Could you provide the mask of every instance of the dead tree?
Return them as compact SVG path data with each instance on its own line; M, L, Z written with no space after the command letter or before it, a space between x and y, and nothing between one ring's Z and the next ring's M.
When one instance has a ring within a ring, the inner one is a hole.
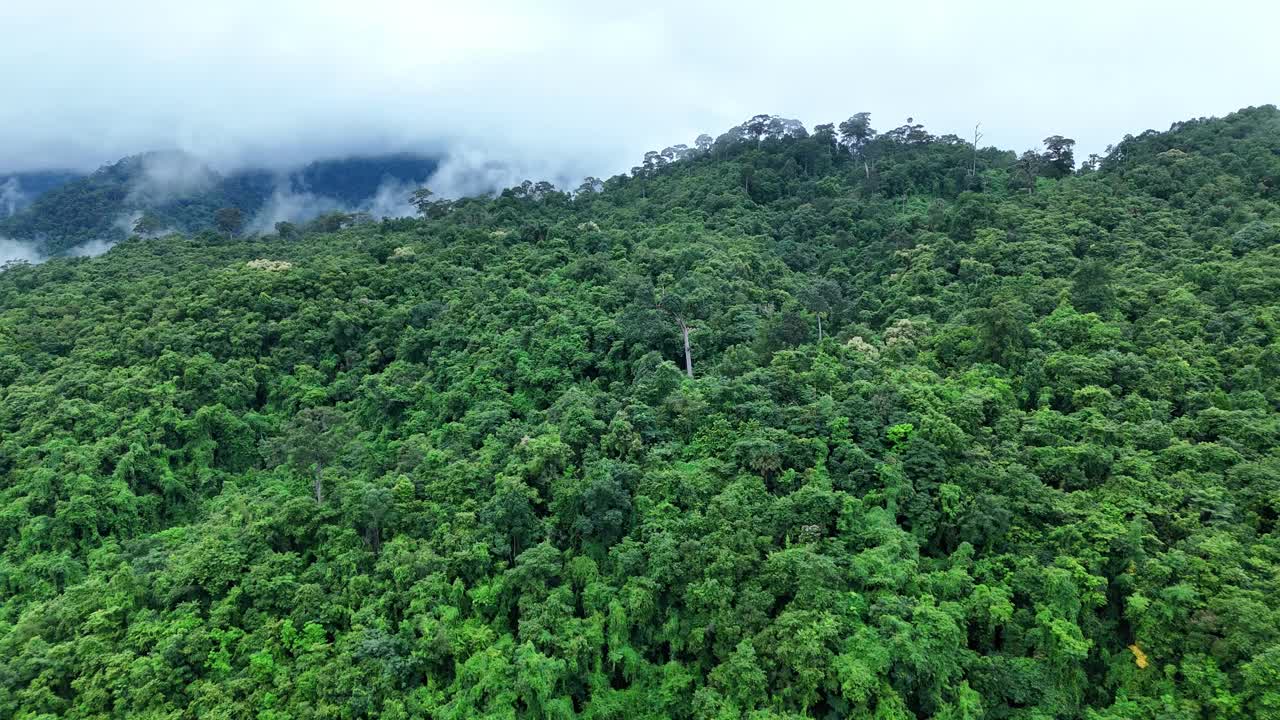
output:
M690 337L690 333L696 329L689 325L682 316L665 307L659 303L657 308L665 312L673 318L681 329L684 354L686 375L690 378L694 377L693 370Z
M692 328L681 318L677 316L676 319L681 329L682 333L686 372L688 378L693 378L693 372L691 355L690 334Z
M980 122L974 126L973 155L970 176L976 176L976 169L979 147L979 143L983 136L983 135L980 131Z

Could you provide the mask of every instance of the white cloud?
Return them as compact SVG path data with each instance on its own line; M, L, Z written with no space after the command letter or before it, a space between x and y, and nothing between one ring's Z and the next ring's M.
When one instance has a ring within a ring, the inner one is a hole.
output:
M455 198L489 193L519 184L529 178L546 178L566 189L580 178L567 174L551 160L537 161L530 156L523 162L494 157L479 148L458 145L443 156L440 164L425 184L440 198ZM296 189L289 176L282 175L276 188L264 205L246 224L245 231L251 234L272 233L277 222L305 222L327 213L336 212L350 213L364 212L376 219L416 215L417 211L410 201L410 197L420 184L411 181L386 178L371 196L357 206L347 205L337 199Z
M393 178L387 178L378 188L373 196L366 201L363 211L378 219L410 216L416 214L416 208L410 203L410 196L420 185L410 181L400 181Z
M7 3L0 29L0 67L26 69L5 74L5 101L0 107L0 169L66 166L89 167L147 149L182 148L224 166L251 164L291 165L321 155L406 149L435 150L460 144L484 149L486 157L567 176L612 174L633 166L643 152L723 130L760 111L800 118L811 126L867 109L879 128L894 127L911 114L934 132L965 134L980 120L990 143L1022 149L1055 132L1075 137L1082 152L1098 151L1127 133L1276 100L1280 47L1269 37L1280 18L1280 6L1248 0L1224 0L1211 7L1186 1L1117 3L1087 0L1064 6L1011 1L962 3L922 0L909 6L825 1L789 5L772 2L654 2L625 5L584 1L366 2L222 0L216 3L122 0L112 3L49 0Z
M438 196L445 198L455 198L482 194L515 186L527 179L545 179L565 189L581 177L566 170L564 165L557 163L554 157L539 158L532 156L507 158L474 146L461 145L450 150L428 182L428 187Z
M32 244L0 236L0 269L9 263L22 262L35 264L43 261L44 257Z
M34 243L4 237L0 237L0 271L3 271L6 265L12 263L21 263L38 264L44 262L50 258L39 250ZM113 241L101 240L93 240L67 250L66 255L76 257L92 257L103 254L112 248L117 243Z
M0 184L0 219L14 214L26 201L26 197L21 188L17 178L10 178Z
M246 225L245 231L252 234L271 233L278 222L299 222L309 220L326 213L346 210L340 201L306 192L296 192L285 186L280 186L273 192L264 205Z
M172 200L193 195L211 187L218 179L214 172L200 159L183 152L152 152L141 158L142 172L131 186L127 200L132 205L142 204L149 205L163 204Z
M94 257L105 253L117 244L115 241L111 241L98 239L89 241L69 249L66 254L75 257Z

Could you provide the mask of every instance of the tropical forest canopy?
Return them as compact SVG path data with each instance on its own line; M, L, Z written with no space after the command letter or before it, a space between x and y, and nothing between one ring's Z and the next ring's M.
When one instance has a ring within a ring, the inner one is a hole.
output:
M1173 719L1280 718L1280 111L1268 105L1123 139L1104 156L1077 163L1070 138L1050 135L1043 150L1015 155L909 125L878 133L865 113L809 132L792 121L760 116L720 137L652 153L630 173L568 191L530 182L493 197L448 201L417 193L422 219L326 223L248 237L222 231L127 240L97 259L59 259L0 272L0 718L842 718Z

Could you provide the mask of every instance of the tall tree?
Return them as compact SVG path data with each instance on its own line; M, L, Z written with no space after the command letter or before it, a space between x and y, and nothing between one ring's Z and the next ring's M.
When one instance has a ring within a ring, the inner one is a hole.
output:
M410 196L410 202L421 216L425 217L429 216L433 203L434 192L426 187L421 187L414 190Z
M851 150L855 152L861 149L876 133L870 124L870 112L859 112L839 124L838 128L842 143Z
M870 126L870 112L860 112L840 123L838 127L842 145L861 160L866 178L871 180L871 168L872 164L867 152L867 148L871 140L876 136L876 131Z
M1072 277L1071 296L1072 304L1081 312L1102 312L1110 306L1114 299L1114 292L1112 288L1113 277L1108 263L1098 258L1089 258L1082 261Z
M216 228L223 233L229 236L234 236L240 232L243 226L243 216L240 208L228 206L218 209L214 215L214 223Z
M149 237L161 232L165 229L165 222L150 212L145 212L134 224L132 230L133 234L144 237Z
M1013 187L1026 190L1029 195L1034 192L1037 178L1042 175L1043 157L1032 150L1027 150L1019 157L1009 178L1010 183Z
M1044 139L1043 143L1046 149L1042 156L1046 176L1053 178L1060 178L1070 174L1074 171L1075 165L1073 149L1075 144L1075 140L1059 135L1053 135Z
M976 176L976 172L979 149L979 144L983 136L980 130L981 122L974 125L972 148L972 161L970 171L970 176Z
M346 415L333 407L323 406L303 409L287 423L281 436L268 441L264 445L264 454L269 462L286 463L298 471L309 474L312 480L314 501L318 504L324 504L323 474L326 468L341 451L346 440Z

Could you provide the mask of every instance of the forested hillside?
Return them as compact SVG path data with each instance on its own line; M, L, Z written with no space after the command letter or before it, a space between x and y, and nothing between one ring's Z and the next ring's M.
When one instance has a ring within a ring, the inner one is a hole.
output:
M866 114L808 132L785 120L758 117L716 140L652 153L631 173L568 192L530 183L489 199L422 202L423 216L290 237L129 239L98 259L61 259L0 274L0 718L842 718L1173 719L1280 718L1280 111L1269 105L1128 138L1076 170L1069 139L1050 136L1045 152L1004 153L910 125L876 134Z
M4 185L0 183L0 235L33 243L44 253L61 254L87 242L119 241L136 232L145 235L224 229L240 230L276 198L283 197L289 207L279 208L280 220L306 220L325 211L361 209L361 203L371 203L385 183L419 184L431 176L439 164L435 158L411 154L364 156L315 161L289 173L250 168L221 175L193 156L176 151L146 153L121 160L80 178L50 173L14 177L12 207L5 213ZM266 218L268 228L277 218ZM31 178L45 179L41 185Z

